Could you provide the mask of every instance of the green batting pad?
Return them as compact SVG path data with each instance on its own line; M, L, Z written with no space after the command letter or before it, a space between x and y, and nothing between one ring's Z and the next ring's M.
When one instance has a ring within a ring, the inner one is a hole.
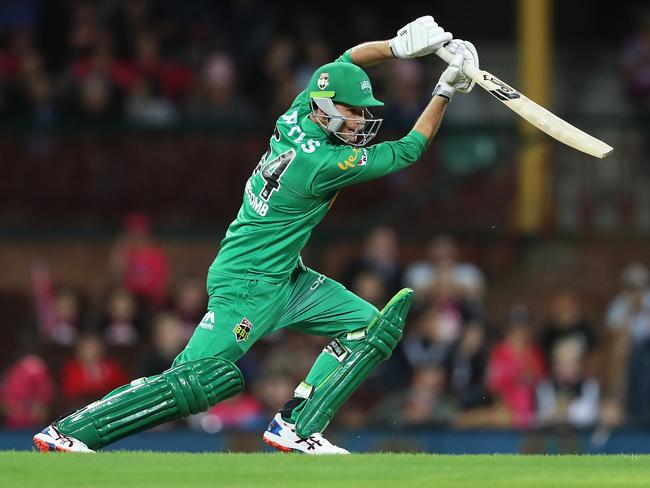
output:
M177 420L206 410L217 403L235 395L243 390L243 378L240 371L232 362L219 358L206 358L185 363L170 369L157 376L135 380L131 385L64 418L56 423L56 427L64 434L82 441L91 449L97 449L130 435L169 421Z
M380 362L389 358L392 352L402 337L405 320L413 298L413 289L403 289L385 306L380 315L369 324L365 338L352 346L349 356L328 376L319 385L315 385L311 395L298 415L296 422L296 433L301 437L305 438L316 432L322 432L329 423L335 413Z

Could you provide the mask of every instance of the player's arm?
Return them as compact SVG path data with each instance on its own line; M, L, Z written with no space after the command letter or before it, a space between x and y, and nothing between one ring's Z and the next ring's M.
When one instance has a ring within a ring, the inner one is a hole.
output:
M349 52L351 61L362 67L368 67L383 61L397 58L402 59L420 57L434 52L452 39L452 34L440 27L431 16L423 16L411 22L399 30L396 36L390 40L367 42L354 47Z
M470 41L455 39L447 44L447 49L455 55L447 68L440 77L433 92L433 98L417 121L413 129L428 138L429 143L436 134L443 116L445 106L452 98L455 92L469 93L473 89L475 82L463 73L462 68L466 61L479 69L479 57L474 45Z
M325 195L335 190L355 184L376 179L401 170L416 162L421 156L439 128L448 100L440 96L434 96L419 118L414 127L407 135L396 141L388 141L366 147L341 146L339 150L333 153L331 159L323 163L316 173L311 181L311 191L316 195Z
M376 179L408 167L419 159L437 132L443 117L446 106L456 91L469 92L474 85L462 72L463 63L469 61L478 66L478 56L472 46L470 50L464 41L456 41L459 43L452 61L438 81L431 100L416 122L412 130L404 137L396 141L388 141L363 148L343 146L336 152L332 154L332 159L325 162L318 168L311 180L311 191L317 195L324 195L332 191L355 184Z

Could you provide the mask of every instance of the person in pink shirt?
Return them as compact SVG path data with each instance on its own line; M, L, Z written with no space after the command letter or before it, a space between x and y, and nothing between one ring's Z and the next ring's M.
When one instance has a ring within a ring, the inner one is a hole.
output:
M0 386L0 406L5 415L4 426L13 429L18 429L35 426L41 423L49 416L55 393L55 386L47 366L41 357L32 352L21 357L7 372Z
M112 266L123 286L137 297L145 299L148 305L155 310L159 309L165 304L169 274L168 258L163 248L155 242L152 236L151 221L147 215L135 212L126 216L123 221L123 234L115 243L112 256Z
M541 351L532 339L532 331L527 308L521 305L516 305L510 310L508 327L504 338L494 346L490 355L487 371L487 379L488 387L497 401L503 404L510 414L512 425L519 428L526 428L531 427L535 419L536 406L535 401L536 388L544 376L545 367Z

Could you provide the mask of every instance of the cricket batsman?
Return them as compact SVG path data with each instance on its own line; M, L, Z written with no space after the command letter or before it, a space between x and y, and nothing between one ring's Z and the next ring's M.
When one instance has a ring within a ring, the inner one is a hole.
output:
M314 227L323 219L341 189L404 169L418 160L438 130L445 108L456 91L469 93L474 83L461 71L464 61L478 67L478 54L471 43L453 38L429 16L423 16L403 27L392 40L363 43L347 51L334 62L319 67L288 110L278 119L267 149L244 186L242 207L228 229L207 277L208 310L184 350L178 355L171 368L155 376L137 379L91 404L53 423L33 438L41 451L91 452L137 432L207 410L211 406L243 391L243 377L235 363L259 338L283 328L332 338L285 406L273 418L263 436L263 441L281 451L314 454L345 454L349 451L331 444L321 434L339 408L380 362L388 358L402 337L405 320L414 292L403 288L380 311L337 282L305 266L299 256ZM429 102L410 132L399 140L367 145L375 136L383 119L374 117L369 109L384 105L373 96L372 84L363 68L388 60L420 57L434 52L445 44L455 57L440 77Z

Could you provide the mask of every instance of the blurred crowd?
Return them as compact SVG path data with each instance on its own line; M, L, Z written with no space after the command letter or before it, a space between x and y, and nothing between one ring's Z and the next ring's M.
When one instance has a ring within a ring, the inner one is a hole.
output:
M477 265L464 259L455 239L446 235L434 236L422 255L405 263L396 232L389 226L375 227L337 278L357 294L380 308L404 285L417 291L405 330L405 336L392 357L377 368L336 417L334 424L348 428L436 426L535 429L593 429L599 440L613 429L625 425L650 426L650 273L644 263L632 262L621 271L619 293L612 297L603 317L590 317L585 311L578 291L560 287L544 298L545 309L535 317L526 303L512 303L502 318L485 309L490 280ZM53 285L44 262L33 266L35 327L25 327L23 349L1 375L0 398L3 425L10 428L38 427L53 417L73 410L136 378L158 374L169 367L205 313L207 298L202 276L187 276L172 284L169 258L158 244L147 215L135 213L124 218L122 234L115 240L110 261L115 280L98 307L85 306L83 292ZM326 343L326 339L281 330L259 341L239 363L248 385L245 392L181 423L205 431L260 428L284 404Z
M332 36L316 11L302 9L284 17L279 6L258 0L241 0L229 2L150 0L8 0L0 4L0 120L46 128L64 124L79 126L125 122L141 126L163 127L177 124L214 123L227 127L249 126L272 121L285 110L316 67L332 60L361 40L386 39L396 28L377 12L365 10L359 15L351 8L346 27ZM380 99L388 101L385 116L386 125L398 128L409 127L426 102L437 73L429 72L435 68L419 60L395 62L373 68L373 82ZM633 32L623 42L621 56L622 90L634 111L647 114L650 16L647 12L639 15Z
M250 126L274 119L288 107L295 96L303 88L315 68L333 60L349 47L344 35L324 37L323 27L313 15L303 12L285 20L266 2L247 0L233 2L121 0L49 2L25 0L0 7L0 64L0 118L46 128L57 124L98 125L121 121L143 126L163 127L179 123L217 123L229 127ZM411 124L426 100L431 82L422 87L423 64L413 62L396 62L377 73L376 89L389 82L394 89L385 94L400 100L389 118L392 124ZM372 39L386 37L387 33L377 28L377 20L369 16L359 25L350 25L351 30Z
M644 263L631 263L620 271L620 288L601 317L588 314L581 295L575 288L557 288L543 298L542 312L527 303L511 303L501 316L487 308L491 277L464 255L452 236L434 236L423 254L406 262L394 229L378 226L336 279L379 308L403 285L416 289L416 299L408 318L405 337L391 358L377 369L335 418L335 425L356 428L371 426L398 428L417 426L488 427L531 429L595 428L599 440L621 425L650 425L650 274ZM0 3L0 122L21 122L44 129L68 123L82 125L118 123L164 127L186 122L215 122L233 126L272 121L288 106L316 67L333 59L360 40L384 39L388 33L372 15L347 17L348 27L332 36L311 14L296 12L288 25L265 1L249 0L231 2L126 0L70 1L11 0ZM149 217L140 213L127 216L110 258L111 284L100 301L90 300L86 292L53 282L47 263L35 263L32 270L34 322L24 326L22 342L7 368L0 372L0 425L11 428L34 428L98 398L132 379L157 374L168 368L206 312L205 277L171 269L170 258L156 240ZM249 429L262 427L292 394L325 344L324 339L281 331L261 340L239 363L248 384L244 393L182 423L211 433L226 428ZM420 61L393 62L372 72L377 97L386 101L385 124L403 128L411 125L428 97L433 79ZM645 115L650 97L650 15L624 46L622 59L625 95Z

